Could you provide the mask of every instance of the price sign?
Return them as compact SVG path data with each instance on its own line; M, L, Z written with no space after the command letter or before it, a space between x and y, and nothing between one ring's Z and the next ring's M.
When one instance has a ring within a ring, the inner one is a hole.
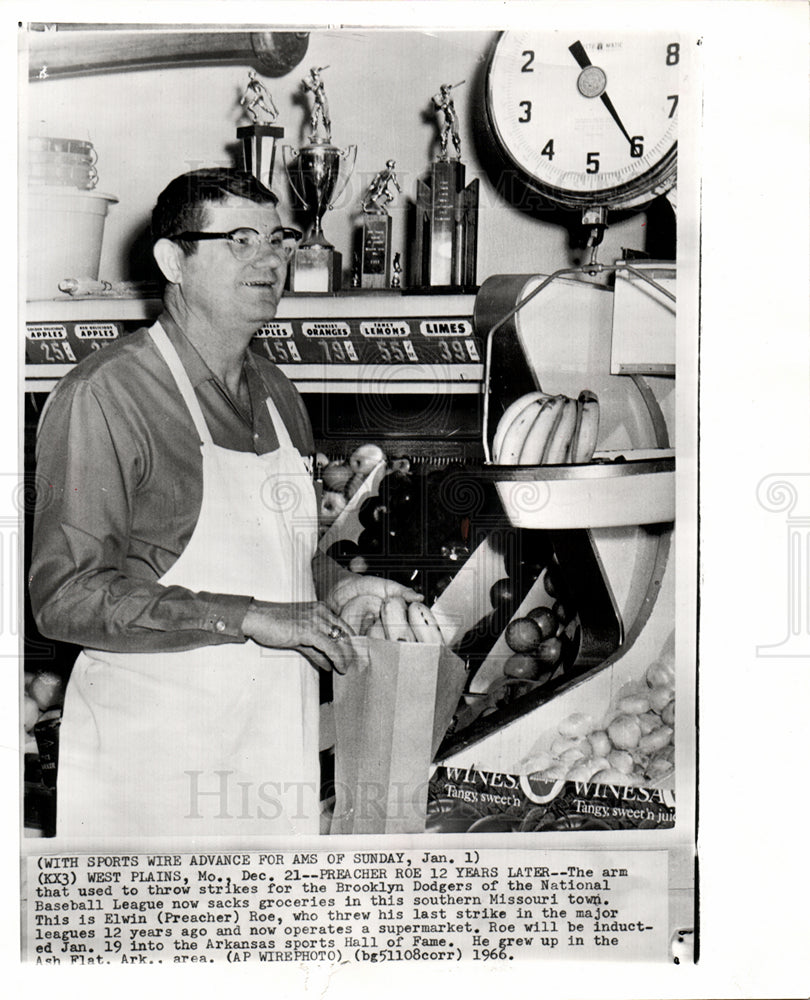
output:
M353 366L408 365L448 366L480 364L481 346L476 339L471 318L462 316L421 317L349 317L330 320L294 319L268 321L255 332L251 345L252 350L276 364L288 366L304 365ZM30 364L72 364L118 340L144 325L143 321L100 321L28 323L26 327L26 361Z

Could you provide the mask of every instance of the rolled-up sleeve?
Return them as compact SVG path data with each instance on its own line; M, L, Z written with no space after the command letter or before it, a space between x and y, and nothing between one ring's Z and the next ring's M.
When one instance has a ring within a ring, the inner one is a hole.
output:
M216 643L246 641L241 625L251 599L249 595L227 595L193 591L177 586L162 586L146 568L142 574L133 572L132 506L150 470L150 451L109 393L85 380L76 379L57 388L44 411L37 437L37 494L29 586L32 608L40 631L48 637L88 647L123 652L185 649Z

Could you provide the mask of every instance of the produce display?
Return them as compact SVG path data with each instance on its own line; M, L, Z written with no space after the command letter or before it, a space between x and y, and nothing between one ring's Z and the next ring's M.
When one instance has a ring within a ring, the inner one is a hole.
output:
M344 517L350 519L346 532L326 550L328 555L353 572L389 577L422 593L428 606L434 603L469 557L471 550L471 517L482 510L488 501L484 490L463 467L455 465L437 467L429 463L417 463L403 457L386 460L381 448L374 456L387 463L374 492L364 491L354 502ZM352 462L352 456L346 461L329 463L322 470L324 488L338 483ZM332 490L324 491L324 505L344 511L348 503L345 493L339 494ZM370 475L368 471L361 469L358 474ZM494 496L489 501L497 506Z
M546 564L541 571L544 595L550 603L538 603L543 599L534 586L534 580L528 579L521 597L530 590L536 594L537 605L519 616L514 613L519 602L512 607L510 617L498 620L509 653L500 658L500 669L490 681L485 694L471 705L467 715L476 714L489 715L538 688L545 686L568 664L572 663L577 654L579 619L568 596L564 590L558 565L551 553ZM496 603L494 591L511 581L502 579L493 586L493 605Z
M347 460L330 460L320 452L316 457L316 464L323 486L323 492L320 511L320 523L322 531L328 528L346 508L348 502L362 486L369 475L379 464L386 461L385 453L378 445L369 443L360 446L351 453Z
M564 395L550 395L540 391L531 392L522 396L508 407L498 423L492 445L493 461L500 466L525 465L529 466L586 463L591 461L596 447L599 427L599 401L595 394L584 389L575 400Z
M673 664L662 657L648 668L642 681L627 688L602 717L582 711L571 714L559 723L557 735L546 750L535 753L520 766L521 773L532 774L543 780L566 780L615 785L634 786L668 784L674 780L675 757L674 734L675 708L675 685Z

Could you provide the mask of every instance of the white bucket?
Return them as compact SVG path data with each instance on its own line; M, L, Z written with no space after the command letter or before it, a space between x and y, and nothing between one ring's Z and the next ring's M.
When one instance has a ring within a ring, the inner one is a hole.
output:
M65 278L83 278L98 279L104 225L109 205L118 201L116 197L98 192L77 190L62 186L31 186L28 190L28 240L25 248L27 263L27 298L31 300L62 297L57 285Z

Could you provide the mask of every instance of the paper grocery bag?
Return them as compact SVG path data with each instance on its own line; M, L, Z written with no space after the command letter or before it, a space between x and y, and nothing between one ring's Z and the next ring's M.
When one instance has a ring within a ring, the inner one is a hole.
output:
M430 763L451 722L466 681L465 663L444 646L370 639L368 663L346 675L333 675L333 704L335 731L335 805L330 833L424 833Z

